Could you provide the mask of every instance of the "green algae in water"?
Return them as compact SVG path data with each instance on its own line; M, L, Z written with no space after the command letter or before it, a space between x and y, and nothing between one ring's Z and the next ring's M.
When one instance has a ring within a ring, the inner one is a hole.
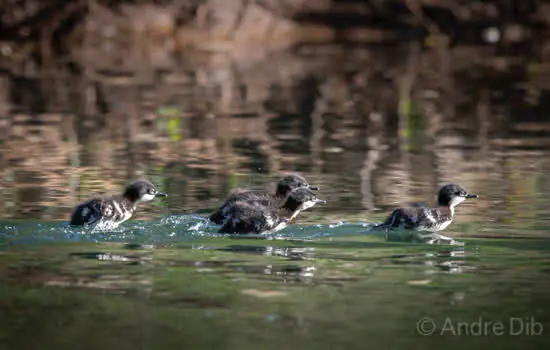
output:
M536 322L549 330L548 295L550 265L548 241L539 239L467 239L463 250L457 247L385 242L381 235L357 234L359 225L342 224L331 227L318 225L328 236L314 238L299 235L298 227L290 227L295 236L286 240L238 239L207 235L190 237L187 241L141 242L68 242L58 238L50 243L4 245L0 252L1 300L0 338L7 348L115 348L119 349L180 347L257 349L304 348L407 348L536 348L548 345L548 337L532 334L452 334L445 322L474 325L478 322L500 322L509 327L510 319ZM427 319L435 325L432 335L420 335L417 323ZM45 224L39 231L43 232L62 227L58 224ZM19 229L19 236L30 234L32 226ZM153 223L138 223L150 230L159 230ZM304 232L315 231L314 227L305 227Z

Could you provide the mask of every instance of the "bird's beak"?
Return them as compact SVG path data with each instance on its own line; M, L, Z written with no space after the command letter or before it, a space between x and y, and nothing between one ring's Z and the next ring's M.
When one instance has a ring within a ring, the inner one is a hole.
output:
M316 191L321 189L317 186L309 186L308 188L311 190L316 190Z
M318 203L326 204L326 200L321 200L323 199L316 198L315 202Z
M167 193L159 192L158 191L155 195L155 197L166 197L168 196Z
M478 195L476 194L468 194L470 193L466 194L465 198L478 198Z

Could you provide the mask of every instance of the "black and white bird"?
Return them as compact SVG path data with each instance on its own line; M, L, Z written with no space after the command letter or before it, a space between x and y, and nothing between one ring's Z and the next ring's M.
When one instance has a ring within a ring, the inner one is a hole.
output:
M232 210L225 220L219 232L221 233L244 234L250 233L257 234L267 234L276 232L284 228L302 211L310 208L319 203L325 203L325 201L318 198L310 189L302 187L295 190L289 194L281 208L271 203L268 205L261 205L244 201L238 201L233 203Z
M129 184L121 195L95 197L77 206L72 214L70 224L76 226L80 226L85 225L92 226L97 230L108 230L116 228L123 222L131 218L139 203L151 201L158 197L167 197L166 193L159 192L152 183L146 180L138 180Z
M263 190L239 189L234 190L224 202L209 218L213 223L220 225L224 223L234 209L235 203L240 202L248 203L249 205L254 206L280 207L284 202L288 195L294 190L300 188L305 188L313 190L318 190L318 187L312 186L309 184L305 178L297 174L292 174L285 176L278 182L275 195Z
M437 201L438 207L434 208L424 207L420 206L395 208L384 222L374 227L377 229L386 229L387 231L395 229L413 230L417 232L428 233L423 237L429 244L445 242L451 243L455 242L453 239L436 233L448 227L452 223L454 216L455 206L470 198L477 198L478 195L468 193L465 189L458 185L454 184L449 184L442 187L439 192Z

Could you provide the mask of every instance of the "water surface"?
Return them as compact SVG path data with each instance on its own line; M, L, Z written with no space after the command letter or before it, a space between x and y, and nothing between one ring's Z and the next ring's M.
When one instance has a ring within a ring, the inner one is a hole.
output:
M506 72L455 63L469 48L457 48L444 53L414 50L407 45L389 48L309 47L245 66L193 67L183 65L171 74L159 74L158 81L125 81L59 75L59 79L5 76L12 91L3 102L8 112L0 121L0 337L3 349L192 348L409 348L540 348L548 346L549 312L550 145L547 90L536 83L545 76L521 58ZM203 218L236 186L272 187L282 172L299 171L321 189L319 196L328 202L306 212L273 239L223 237ZM481 197L458 206L456 220L445 232L466 244L463 248L385 241L383 234L367 231L373 222L378 222L398 203L419 202L432 203L440 185L455 181ZM67 223L72 207L95 193L120 192L126 182L147 175L170 197L141 207L135 217L111 233L70 228ZM410 65L419 67L411 79Z
M414 348L433 346L485 348L489 345L500 348L537 348L547 344L547 337L538 331L548 329L549 243L547 239L466 239L465 247L439 246L385 242L383 236L363 233L365 224L291 226L281 233L282 239L240 239L212 235L197 217L179 217L159 223L133 222L111 236L98 234L82 234L59 223L12 224L3 238L0 271L2 278L2 339L7 348L72 348L77 344L84 348L146 348L188 346L204 348L278 348L282 347L329 348L399 347ZM476 323L502 323L503 330L478 330Z

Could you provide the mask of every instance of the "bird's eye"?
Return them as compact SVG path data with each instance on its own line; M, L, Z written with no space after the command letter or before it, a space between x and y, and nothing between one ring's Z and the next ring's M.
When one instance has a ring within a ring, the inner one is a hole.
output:
M454 195L460 196L462 193L460 191L458 191L454 193L456 194Z
M148 192L150 194L154 194L154 190L153 189L149 189Z

